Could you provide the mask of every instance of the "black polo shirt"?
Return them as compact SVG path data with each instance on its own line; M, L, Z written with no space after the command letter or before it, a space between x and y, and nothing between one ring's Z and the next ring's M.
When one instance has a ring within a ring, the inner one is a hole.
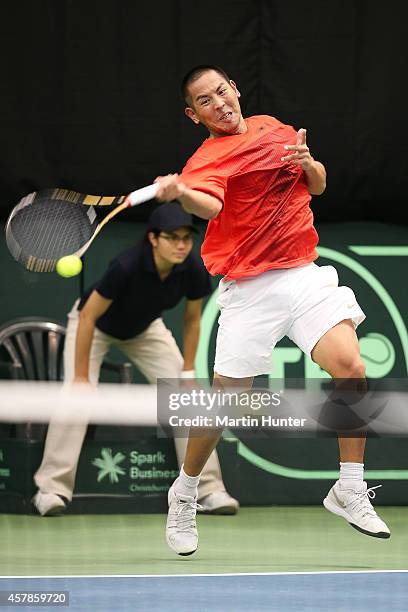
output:
M102 296L113 301L106 312L97 320L96 327L103 332L119 339L125 340L133 337L144 331L152 321L161 316L163 311L176 306L183 297L192 300L203 298L212 292L210 277L198 255L191 253L183 263L175 265L167 278L163 282L160 278L154 262L151 244L146 239L123 252L111 261L105 274L98 282L87 290L79 304L78 309L82 308L92 291L95 290Z

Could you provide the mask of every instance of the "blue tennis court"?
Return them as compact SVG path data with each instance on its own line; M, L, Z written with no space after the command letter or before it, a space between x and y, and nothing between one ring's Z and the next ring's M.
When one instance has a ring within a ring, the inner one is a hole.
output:
M405 612L408 608L408 573L401 571L374 572L337 572L216 575L142 576L106 576L1 578L0 583L1 590L24 592L53 591L69 591L69 610L73 612L92 610L103 612L121 611L180 612L192 610L222 612L272 611L283 612L295 611L312 612L320 610L345 611L382 611ZM59 606L24 606L24 610L53 609L65 609ZM12 610L21 607L17 605L4 608Z

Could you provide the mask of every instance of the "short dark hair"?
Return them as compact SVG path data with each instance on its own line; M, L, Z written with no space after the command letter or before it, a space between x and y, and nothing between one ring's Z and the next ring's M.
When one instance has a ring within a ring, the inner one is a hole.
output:
M205 72L211 71L215 71L221 76L228 82L231 80L224 70L218 66L209 64L202 64L194 67L187 72L182 79L180 88L182 97L185 102L189 104L188 97L188 86L193 82L202 76Z

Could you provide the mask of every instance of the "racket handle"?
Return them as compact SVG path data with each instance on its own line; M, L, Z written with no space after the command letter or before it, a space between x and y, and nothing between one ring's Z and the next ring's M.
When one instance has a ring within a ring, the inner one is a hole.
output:
M128 195L127 200L129 206L135 206L142 203L154 198L157 192L158 188L158 184L156 183L145 187L132 192Z

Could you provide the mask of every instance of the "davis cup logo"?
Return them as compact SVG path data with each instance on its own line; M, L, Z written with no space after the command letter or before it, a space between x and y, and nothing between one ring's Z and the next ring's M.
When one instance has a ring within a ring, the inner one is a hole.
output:
M349 246L342 249L347 252L319 246L319 265L334 265L338 271L341 285L348 285L354 290L358 301L367 315L366 321L359 327L358 331L361 354L366 366L367 377L374 379L387 377L394 378L405 378L408 373L408 335L406 323L402 314L408 306L401 303L398 290L401 284L400 275L397 268L401 266L401 259L395 259L408 256L408 247L386 246ZM270 379L271 387L277 379L283 380L289 377L304 377L306 386L316 383L316 379L327 379L328 375L291 343L282 342L273 351L273 372ZM200 342L197 354L196 368L197 378L208 378L212 368L218 317L219 313L216 303L217 292L216 290L207 303L202 317ZM226 432L226 438L237 443L237 453L260 469L277 475L295 478L332 479L337 477L337 472L321 470L319 472L286 467L273 462L269 457L261 457L245 443L232 436L231 432ZM376 478L387 479L387 470L377 471ZM399 470L401 479L408 478L408 471ZM365 477L370 478L369 469Z

